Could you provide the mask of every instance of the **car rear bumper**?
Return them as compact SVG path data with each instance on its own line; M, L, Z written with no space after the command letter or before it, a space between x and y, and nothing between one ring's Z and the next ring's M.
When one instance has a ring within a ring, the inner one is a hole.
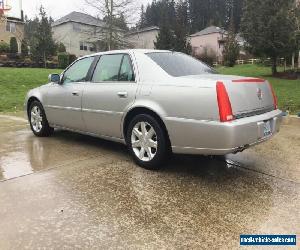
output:
M282 118L282 112L279 110L275 110L270 112L250 117L239 119L229 122L223 123L216 121L204 121L176 118L166 118L165 121L169 134L173 152L181 154L193 154L216 155L223 155L242 151L247 148L268 140L279 131ZM264 136L264 125L266 121L270 121L271 129L271 135L267 136Z

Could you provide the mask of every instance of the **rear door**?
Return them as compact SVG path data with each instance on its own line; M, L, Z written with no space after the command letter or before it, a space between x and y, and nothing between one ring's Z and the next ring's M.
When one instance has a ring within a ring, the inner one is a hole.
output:
M91 82L87 83L84 87L82 102L83 117L86 127L89 132L106 136L117 138L121 138L122 134L121 123L124 113L133 103L135 99L137 88L137 84L135 80L135 76L132 58L129 54L119 53L121 54L109 54L101 56L95 68Z
M46 111L47 117L50 123L56 125L72 129L79 130L84 130L84 124L82 118L82 109L81 105L82 99L83 87L87 79L88 73L94 60L94 57L88 57L79 60L67 69L64 73L60 84L53 84L49 89L47 94L46 107Z

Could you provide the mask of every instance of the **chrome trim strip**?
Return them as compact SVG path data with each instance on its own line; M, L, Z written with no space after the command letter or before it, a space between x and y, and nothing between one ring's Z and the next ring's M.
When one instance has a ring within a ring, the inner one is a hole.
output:
M51 105L47 105L46 108L50 108L55 109L64 110L77 111L81 111L81 108L68 107L64 107Z
M83 112L96 113L101 114L116 115L122 115L125 113L123 112L118 112L112 111L102 110L86 109L82 109Z
M174 121L189 122L194 122L198 123L205 122L213 122L220 123L219 121L213 120L199 120L188 118L172 117L165 117L164 119L167 121Z
M119 112L103 110L84 109L79 108L67 107L55 106L51 105L47 105L46 108L58 109L61 110L78 111L93 113L106 114L118 115L122 115L125 113L123 112Z
M272 107L261 109L256 110L242 113L237 113L239 114L234 115L236 119L240 119L248 117L250 117L254 116L259 115L270 112L274 110L275 110L273 106Z

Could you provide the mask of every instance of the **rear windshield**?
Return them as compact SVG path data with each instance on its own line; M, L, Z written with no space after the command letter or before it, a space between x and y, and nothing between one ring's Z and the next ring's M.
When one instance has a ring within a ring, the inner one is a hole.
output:
M154 52L152 53L147 53L146 55L148 56L170 75L176 77L192 75L211 74L216 74L216 71L207 65L196 59L192 57L182 53L176 52Z

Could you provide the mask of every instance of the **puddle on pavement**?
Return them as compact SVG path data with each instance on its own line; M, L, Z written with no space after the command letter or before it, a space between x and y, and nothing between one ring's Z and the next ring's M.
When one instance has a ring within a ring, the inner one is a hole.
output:
M0 143L2 144L0 148L0 180L5 180L33 173L34 172L71 163L75 160L88 158L96 155L103 156L116 160L127 160L129 157L125 147L119 144L104 141L99 139L68 132L60 131L56 131L53 137L47 138L38 138L32 135L26 124L21 118L16 118L11 120L0 118ZM224 167L228 169L233 168L247 168L263 173L269 173L276 176L297 181L300 175L298 175L299 169L289 162L284 166L282 162L276 159L276 152L279 150L287 154L286 148L281 146L285 138L289 139L290 130L285 130L271 141L236 155L229 155L226 157L215 157L187 156L177 156L171 162L177 159L184 159L181 167L185 167L184 161L190 162L197 161L199 166L212 166L211 172L217 171L221 171L218 166ZM6 132L2 129L8 125L17 125ZM297 150L297 144L293 147ZM284 138L279 138L282 134Z
M22 176L33 173L33 170L31 166L30 160L28 159L28 155L18 152L14 152L0 158L0 167L2 171L0 175L0 179L10 179Z

